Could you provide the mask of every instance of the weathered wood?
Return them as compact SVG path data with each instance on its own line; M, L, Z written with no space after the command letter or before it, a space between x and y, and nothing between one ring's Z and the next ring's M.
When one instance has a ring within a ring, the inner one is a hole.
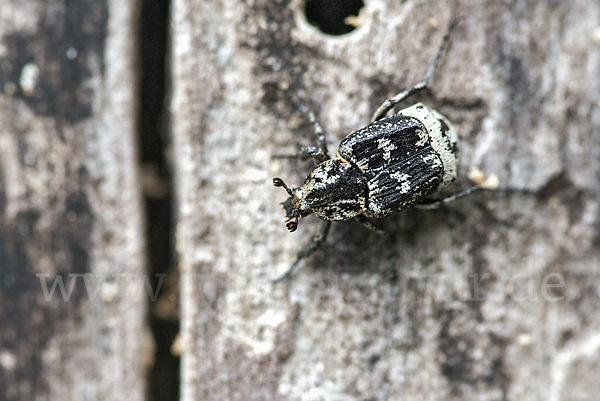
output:
M143 400L145 389L144 345L146 300L142 211L136 164L137 75L136 54L137 1L81 1L0 1L0 182L0 399L8 400ZM62 280L66 293L62 293L57 280Z
M600 2L589 0L562 2L424 2L385 0L367 0L357 31L342 37L326 37L304 20L301 1L174 0L173 8L172 68L173 84L171 111L179 208L178 243L182 275L183 351L183 400L295 399L300 400L589 399L600 391L597 376L600 347L599 287L600 99ZM381 100L421 80L453 15L462 15L447 55L432 79L431 91L415 98L439 110L455 123L462 137L459 188L473 167L498 176L502 184L543 189L543 196L475 194L437 211L412 210L382 221L388 235L379 238L354 222L336 223L324 247L308 260L288 284L272 285L271 280L284 271L316 228L315 218L305 218L295 234L287 234L279 202L285 199L283 191L270 185L275 175L300 185L311 166L271 159L271 155L313 144L310 127L289 99L295 95L313 109L329 134L332 151L343 136L364 125Z

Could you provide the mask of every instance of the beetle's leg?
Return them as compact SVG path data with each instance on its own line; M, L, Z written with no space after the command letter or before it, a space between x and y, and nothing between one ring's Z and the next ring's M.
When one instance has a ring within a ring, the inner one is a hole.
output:
M426 200L414 205L416 208L423 209L436 209L448 203L482 189L490 189L476 185L474 185L463 189L448 196L442 199L436 200Z
M378 234L384 234L384 230L379 227L370 220L363 215L364 214L360 214L355 217L357 221L370 230L373 231Z
M297 259L285 273L273 281L275 283L281 282L289 277L298 267L301 261L309 256L318 249L318 248L325 240L329 231L331 221L327 220L322 220L320 228L317 234L312 237L311 242L304 247L298 254Z
M463 197L477 191L481 190L499 192L515 192L535 195L539 194L539 191L525 188L507 187L503 187L493 188L475 185L463 189L448 196L442 199L436 200L426 200L420 203L413 205L417 208L424 209L436 209L459 198Z
M314 133L317 141L317 145L323 153L326 161L330 158L328 153L325 133L322 127L315 117L314 113L305 106L297 102L297 107L306 115L309 121L313 126Z
M302 160L307 160L312 157L316 165L317 165L327 160L328 156L324 153L322 149L317 148L313 147L301 147L300 152L295 154L279 154L271 156L274 158L298 158Z
M293 101L301 112L305 114L308 119L312 124L318 147L302 147L299 153L295 154L281 154L272 156L275 158L299 158L302 160L306 160L312 157L316 165L330 159L327 149L326 138L323 128L317 120L313 112L302 104L294 100Z
M399 93L392 98L385 101L373 114L372 121L376 121L385 116L386 113L398 103L410 96L427 87L430 79L449 41L450 35L452 30L456 25L458 21L458 17L454 17L451 22L449 27L445 34L441 45L432 63L428 69L424 79L409 89Z

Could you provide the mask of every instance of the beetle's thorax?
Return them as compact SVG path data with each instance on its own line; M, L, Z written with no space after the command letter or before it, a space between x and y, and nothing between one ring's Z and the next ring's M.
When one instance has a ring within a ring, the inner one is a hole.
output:
M319 164L309 175L305 181L303 187L302 197L298 196L300 209L308 208L319 217L326 220L346 220L354 217L363 212L367 190L365 177L361 170L355 165L340 157L336 157Z

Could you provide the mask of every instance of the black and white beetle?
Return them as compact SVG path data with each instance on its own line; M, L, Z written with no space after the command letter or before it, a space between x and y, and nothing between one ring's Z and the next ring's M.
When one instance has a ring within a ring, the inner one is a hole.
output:
M313 253L326 238L332 221L340 221L355 218L370 229L379 230L368 220L387 217L407 208L416 207L432 209L480 189L493 189L475 185L440 200L429 200L428 197L452 182L457 177L457 134L449 121L438 112L419 103L399 111L390 117L382 118L396 104L426 87L448 42L451 31L458 20L454 18L434 59L426 74L425 79L411 88L385 101L374 113L371 124L348 135L340 144L335 158L329 158L324 132L311 111L299 104L299 108L305 113L313 125L319 147L303 147L299 154L273 156L280 158L298 157L304 160L312 157L316 165L301 187L287 187L281 178L273 178L274 185L285 189L290 196L283 204L287 216L286 225L290 232L295 231L300 217L305 217L312 213L322 219L321 227L310 243L300 251L296 260L284 275L279 277L275 282L285 279L295 270L301 260Z

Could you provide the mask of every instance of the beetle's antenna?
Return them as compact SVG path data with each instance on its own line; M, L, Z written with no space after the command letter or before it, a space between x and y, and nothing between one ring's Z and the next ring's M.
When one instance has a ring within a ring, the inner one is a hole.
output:
M285 223L287 228L290 232L295 232L298 226L298 217L295 217L294 220L290 219L286 219Z
M275 187L283 187L290 196L294 195L293 194L291 190L287 186L281 178L276 177L274 178L273 179L273 183Z

